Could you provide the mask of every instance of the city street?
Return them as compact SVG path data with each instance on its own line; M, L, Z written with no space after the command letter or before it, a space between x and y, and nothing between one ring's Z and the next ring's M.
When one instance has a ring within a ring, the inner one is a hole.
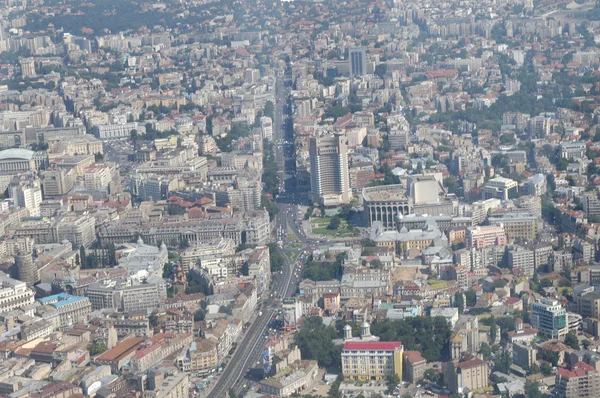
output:
M265 333L268 324L275 314L279 302L274 299L290 297L295 294L299 277L294 276L294 264L284 249L278 249L285 260L282 273L274 276L275 281L272 290L274 297L262 299L263 306L262 314L251 323L245 336L232 356L229 360L222 373L208 397L220 398L227 397L228 392L232 389L237 393L245 389L249 382L243 378L248 370L256 365L257 360L262 367L261 359L265 341ZM274 143L282 142L285 135L285 123L283 118L287 94L282 79L278 77L276 85L276 102L274 112L275 116L274 125ZM280 212L275 219L275 231L281 229L288 230L288 225L295 225L295 213L289 211L290 207L295 210L295 206L279 201ZM284 177L294 170L285 170L286 163L283 145L274 145L275 158L278 165L280 179ZM282 179L283 197L287 193L285 189L286 185L284 180ZM301 241L306 242L302 236L298 236Z

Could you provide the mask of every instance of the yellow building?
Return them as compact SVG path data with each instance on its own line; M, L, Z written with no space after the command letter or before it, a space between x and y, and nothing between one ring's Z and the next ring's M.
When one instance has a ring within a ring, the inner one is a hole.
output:
M342 371L345 379L356 380L378 380L387 379L390 375L395 374L402 380L402 363L403 347L401 342L358 341L346 341L341 355L342 359Z

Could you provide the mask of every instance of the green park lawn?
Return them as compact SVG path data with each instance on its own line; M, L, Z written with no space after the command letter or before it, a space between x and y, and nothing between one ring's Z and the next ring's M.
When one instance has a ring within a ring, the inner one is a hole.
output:
M333 230L327 229L332 217L323 217L321 218L312 218L310 219L313 234L321 234L333 237L349 237L354 236L351 225L350 227L345 219L341 219L340 225L337 230Z

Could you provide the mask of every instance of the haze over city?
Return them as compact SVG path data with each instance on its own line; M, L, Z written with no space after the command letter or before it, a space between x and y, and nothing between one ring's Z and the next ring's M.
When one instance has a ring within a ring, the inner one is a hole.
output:
M332 0L186 0L144 1L122 0L0 0L0 398L266 398L279 397L380 398L386 397L511 398L600 398L600 4L596 1L501 0L497 1Z

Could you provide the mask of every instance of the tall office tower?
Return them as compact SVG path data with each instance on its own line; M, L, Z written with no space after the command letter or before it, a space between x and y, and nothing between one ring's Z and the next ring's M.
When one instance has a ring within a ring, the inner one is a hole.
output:
M34 264L32 252L19 250L19 251L15 257L15 259L18 275L18 279L23 282L25 282L29 286L31 286L38 281L38 273L36 265Z
M25 78L29 78L36 77L35 66L34 59L32 58L24 58L20 61L21 65L22 75Z
M349 49L350 67L350 75L353 76L357 75L358 76L362 76L366 74L366 50L363 48L355 48L350 50Z
M313 198L313 202L329 206L336 206L344 203L348 203L350 199L350 192L347 151L347 145L344 136L338 135L329 136L317 138L315 137L311 138L309 152L310 156L311 174L311 187Z

